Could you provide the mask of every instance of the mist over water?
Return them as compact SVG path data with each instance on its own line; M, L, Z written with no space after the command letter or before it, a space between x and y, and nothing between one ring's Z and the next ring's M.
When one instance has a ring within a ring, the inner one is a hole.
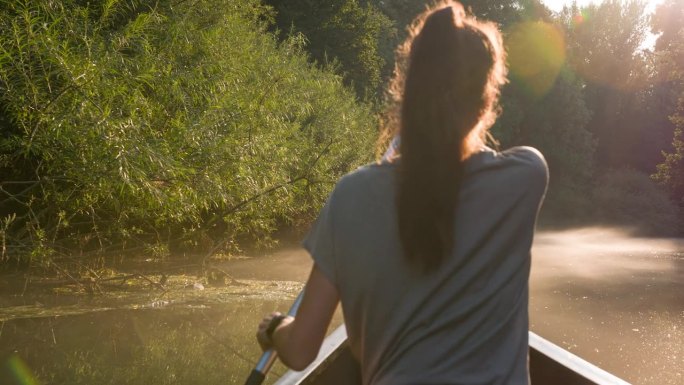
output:
M533 331L589 361L631 382L638 384L684 384L684 239L656 239L632 237L628 231L605 228L585 228L557 232L539 232L535 238L530 286L530 326Z

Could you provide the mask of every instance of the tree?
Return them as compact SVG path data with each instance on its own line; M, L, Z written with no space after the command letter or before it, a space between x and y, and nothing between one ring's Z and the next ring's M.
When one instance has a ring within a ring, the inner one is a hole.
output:
M654 179L668 188L673 199L679 204L680 211L684 216L684 66L684 5L681 1L669 0L659 6L653 19L652 24L653 32L661 34L656 43L655 49L657 74L659 79L667 89L672 97L676 102L675 109L671 112L670 119L675 126L672 141L672 152L663 151L664 161L657 166L657 172L653 175Z
M566 8L559 14L559 21L564 27L568 49L568 60L573 70L577 72L585 84L584 95L587 105L593 114L588 127L598 140L597 155L597 164L603 168L619 167L627 165L634 167L638 165L633 156L644 126L635 123L640 122L631 108L639 104L640 94L647 80L644 57L638 50L645 38L648 20L644 13L645 3L640 0L610 0L597 4L593 4L580 8L575 5Z
M302 33L307 41L306 48L312 58L323 66L338 66L347 85L353 86L361 99L375 98L380 94L383 86L382 78L388 75L390 68L385 56L389 48L382 43L395 36L395 32L389 19L371 4L362 5L356 0L317 1L313 0L266 0L276 11L275 20L283 38L292 33Z
M540 97L530 96L525 84L518 80L513 79L504 92L502 100L503 113L492 130L495 137L499 139L503 148L519 145L531 145L539 149L545 156L552 176L544 210L557 218L569 221L581 219L586 213L589 193L594 170L593 158L596 145L594 137L586 128L590 113L585 104L582 94L581 81L567 68L563 68L549 91Z

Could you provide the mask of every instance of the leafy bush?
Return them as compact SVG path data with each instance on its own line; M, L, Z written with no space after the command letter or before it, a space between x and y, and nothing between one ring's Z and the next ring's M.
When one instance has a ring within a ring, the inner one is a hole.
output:
M51 252L143 250L168 242L171 252L190 246L208 253L231 244L240 236L260 237L272 231L278 223L306 215L319 207L337 177L370 158L375 122L369 106L356 101L353 92L343 87L340 77L309 64L302 48L302 38L295 36L279 44L267 30L270 13L255 0L175 2L161 1L152 5L142 1L15 1L3 3L0 15L0 105L0 213L4 220L0 235L3 245L1 260L18 260Z
M384 88L384 81L391 74L394 50L396 43L393 39L396 34L391 20L371 4L352 0L331 0L323 1L297 0L264 0L276 10L275 22L282 33L303 33L306 37L307 43L306 48L313 59L322 64L337 63L346 83L354 87L359 97L369 100L378 98Z
M551 222L565 222L566 225L577 224L585 218L591 184L595 168L593 161L596 145L594 137L586 128L590 115L582 96L580 80L565 68L561 72L546 95L532 97L528 96L525 83L514 76L502 96L503 114L492 129L494 136L500 140L503 148L518 145L531 145L539 149L547 159L550 175L549 188L542 213L546 220L551 219Z
M669 199L667 193L659 188L646 174L631 170L612 170L602 175L597 181L594 192L593 209L596 220L606 224L614 224L631 227L647 235L661 235L672 236L677 234L678 228L678 206Z

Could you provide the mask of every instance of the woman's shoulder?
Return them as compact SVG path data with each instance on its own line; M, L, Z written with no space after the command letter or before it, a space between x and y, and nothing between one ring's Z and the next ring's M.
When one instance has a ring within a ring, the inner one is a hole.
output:
M369 180L374 180L378 178L386 178L391 176L396 166L396 163L382 162L376 162L363 165L347 173L339 180L338 184L351 185L363 184Z
M546 167L546 162L545 158L541 152L537 149L533 147L529 146L515 146L517 147L512 147L497 153L498 156L521 162L526 163L533 165L542 166Z
M343 197L354 199L361 195L363 196L371 190L376 190L385 186L393 186L392 179L394 175L395 164L390 163L384 163L372 163L361 166L349 172L340 178L336 183L331 196L333 195L340 199Z
M468 169L477 180L486 180L488 184L494 186L498 189L505 188L544 192L548 184L549 174L546 160L540 151L532 147L526 146L518 146L501 151L485 148L473 158L473 162L469 165Z
M496 152L496 156L499 160L525 169L537 176L543 176L544 178L548 178L548 166L544 156L538 149L528 146L516 146L500 152Z
M521 183L516 183L523 188L523 185L527 191L533 191L542 196L547 189L549 178L549 172L546 160L541 152L534 147L526 146L518 146L496 153L496 157L505 164L506 168L510 170L510 177L514 178Z

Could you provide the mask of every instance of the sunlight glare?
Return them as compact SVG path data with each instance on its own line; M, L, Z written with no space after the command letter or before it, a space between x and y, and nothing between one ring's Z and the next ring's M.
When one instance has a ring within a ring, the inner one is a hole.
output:
M507 41L507 49L511 75L521 80L532 97L536 98L543 97L552 87L566 59L564 36L558 29L549 23L539 21L521 23L516 25L509 31Z
M543 3L550 9L555 12L560 12L565 5L569 7L573 4L573 0L542 0L542 4ZM655 10L656 6L663 2L663 0L646 0L646 12L651 13ZM578 0L576 2L579 7L583 7L593 3L594 4L598 4L602 3L602 0Z

